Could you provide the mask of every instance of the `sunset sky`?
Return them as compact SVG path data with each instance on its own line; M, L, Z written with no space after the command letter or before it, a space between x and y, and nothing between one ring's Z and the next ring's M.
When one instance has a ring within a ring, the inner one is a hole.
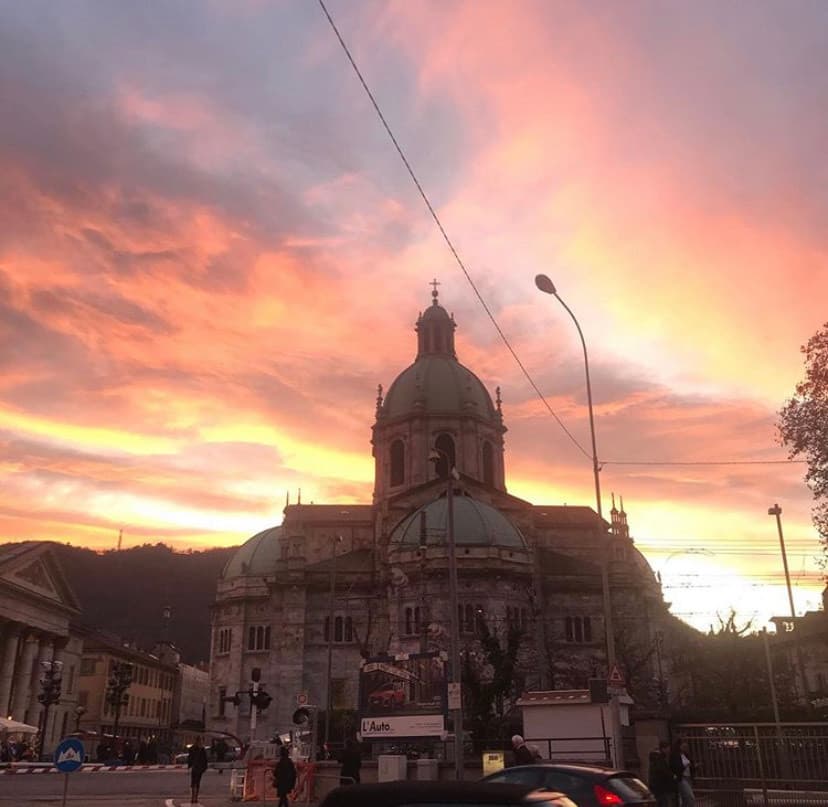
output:
M458 356L491 389L502 387L509 491L539 504L593 504L591 466L544 408L506 349L435 227L316 1L140 2L0 3L0 540L46 539L104 548L158 540L183 548L234 544L280 520L286 494L319 503L370 501L373 469L369 441L378 383L386 388L415 355L414 323L437 276L442 302L458 321ZM771 504L781 504L798 611L816 607L822 587L803 465L626 465L619 462L782 460L774 416L804 372L799 348L828 318L828 5L824 2L573 2L476 0L327 1L329 9L486 302L552 407L582 444L589 445L580 343L564 309L534 288L533 275L545 271L578 316L589 345L604 493L623 495L635 541L662 575L674 612L704 628L732 605L758 625L788 610Z

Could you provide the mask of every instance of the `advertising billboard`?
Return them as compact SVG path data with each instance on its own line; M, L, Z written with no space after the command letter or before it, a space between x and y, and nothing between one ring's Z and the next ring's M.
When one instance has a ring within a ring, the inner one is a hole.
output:
M363 740L404 739L426 737L441 737L445 735L446 708L447 660L445 653L420 653L364 659L360 671L360 733Z

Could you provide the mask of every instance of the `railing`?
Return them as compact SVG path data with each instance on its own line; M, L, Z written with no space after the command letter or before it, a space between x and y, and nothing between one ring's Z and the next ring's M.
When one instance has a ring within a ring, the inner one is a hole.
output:
M689 755L696 765L695 789L698 795L707 795L720 805L786 805L801 804L828 805L828 723L744 724L687 724L674 727L674 735L683 737L688 744Z

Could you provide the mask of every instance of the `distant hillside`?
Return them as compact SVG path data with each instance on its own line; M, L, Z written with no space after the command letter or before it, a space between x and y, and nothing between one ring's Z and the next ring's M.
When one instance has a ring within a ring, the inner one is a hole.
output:
M164 544L155 544L99 554L91 550L60 545L56 550L71 585L83 606L82 622L89 626L108 630L136 643L142 649L150 649L161 635L163 605L171 605L170 639L180 648L185 662L194 663L209 660L210 630L209 606L213 603L218 575L236 547L177 553Z

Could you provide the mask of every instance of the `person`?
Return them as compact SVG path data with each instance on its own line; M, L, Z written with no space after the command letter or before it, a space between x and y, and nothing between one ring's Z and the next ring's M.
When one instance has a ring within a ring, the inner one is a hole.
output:
M360 784L361 755L359 747L353 739L346 740L345 748L340 757L341 766L340 775L340 785Z
M520 735L515 734L511 739L514 755L515 765L526 765L531 764L536 761L531 750L526 744L524 738Z
M695 773L694 765L689 756L689 751L686 743L680 738L676 738L673 744L669 760L669 767L677 782L678 803L680 807L695 807L695 796L693 790L692 783Z
M296 788L297 775L295 766L289 755L289 749L285 746L281 746L279 754L279 759L274 768L273 777L278 799L278 803L277 807L289 807L288 796Z
M194 743L189 749L187 765L191 776L191 804L197 804L201 779L208 766L208 761L206 751L202 745L200 737L196 737Z
M671 770L668 756L670 745L667 741L661 741L657 750L651 751L649 757L649 786L656 798L656 807L671 807L676 791L676 779Z

